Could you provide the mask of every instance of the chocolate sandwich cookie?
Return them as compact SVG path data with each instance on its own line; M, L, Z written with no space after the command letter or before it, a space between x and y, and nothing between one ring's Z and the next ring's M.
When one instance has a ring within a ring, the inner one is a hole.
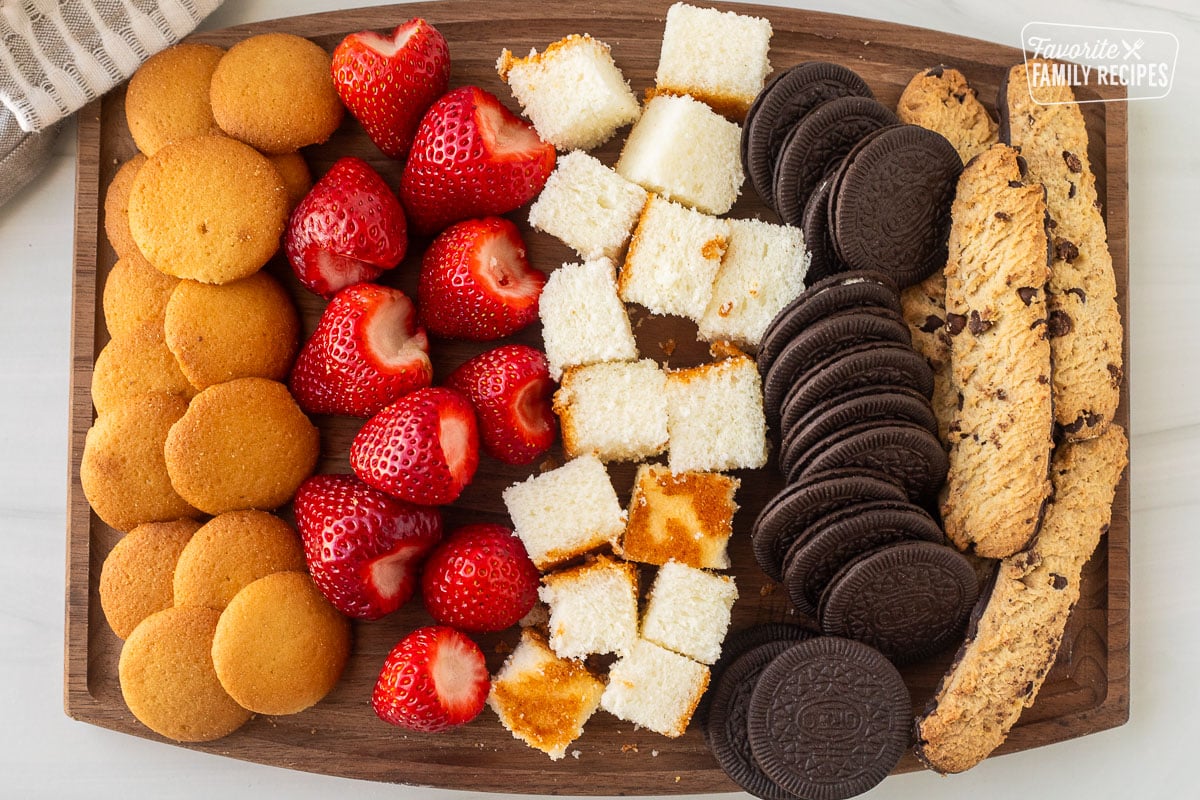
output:
M775 642L794 643L817 635L821 632L815 623L810 623L811 627L781 622L768 622L737 630L728 634L722 645L721 655L711 669L710 685L715 686L729 667L744 654L758 647ZM705 692L697 706L693 717L705 728L706 740L708 736L707 727L713 692Z
M920 660L943 650L960 636L978 595L979 583L975 572L965 557L951 547L920 541L895 543L864 553L846 564L829 582L820 597L818 615L824 633L861 641L874 647L897 664Z
M744 168L752 186L766 205L775 208L772 192L775 164L784 140L795 124L807 114L828 100L848 96L875 97L863 79L850 69L835 63L815 61L797 65L781 73L764 88L750 108L743 130L741 143Z
M929 400L916 391L906 387L867 386L827 399L796 420L781 418L782 442L779 459L779 471L788 475L798 458L827 437L858 423L900 421L910 422L937 433L937 420Z
M829 204L832 237L838 257L852 268L880 270L892 276L901 288L914 285L946 263L950 208L957 180L963 166L956 150L943 135L915 125L904 125L880 130L845 159L837 177Z
M756 561L766 574L774 580L782 580L784 558L794 541L813 523L838 510L870 501L905 501L905 492L882 474L874 471L850 469L809 474L801 481L791 484L764 505L752 528L752 548Z
M777 639L752 647L731 661L728 667L715 679L708 712L704 725L705 740L718 763L732 781L744 790L763 800L795 800L795 795L784 789L765 774L755 761L747 735L750 698L761 672L778 656L796 644L795 640Z
M798 419L823 400L864 386L879 385L903 386L913 389L925 397L931 397L933 388L933 375L926 361L909 346L893 342L874 342L852 347L812 366L792 382L781 402L777 395L772 394L769 401L764 387L764 407L768 420Z
M784 584L790 600L797 611L811 615L817 614L822 593L841 568L859 555L882 546L902 541L921 540L937 545L945 542L942 531L929 514L913 504L893 501L878 501L845 508L824 517L809 527L792 545L784 561Z
M809 326L832 314L855 309L884 308L900 313L899 291L890 278L879 273L867 271L854 271L840 274L812 284L777 314L768 325L761 338L757 358L760 374L765 375L773 361L792 339Z
M924 504L931 501L945 482L948 469L948 458L937 437L926 428L907 422L896 421L887 423L869 422L854 425L822 440L796 459L788 476L789 481L799 479L805 472L850 467L869 468L883 473L901 485L912 502Z
M911 345L911 332L899 314L888 309L862 309L839 313L816 322L798 334L783 350L770 366L763 381L764 407L781 411L782 401L796 380L808 367L840 354L852 347L889 342L907 346ZM767 413L767 422L776 427L780 415Z
M893 770L909 744L913 700L898 670L877 651L861 643L837 637L819 637L795 645L773 659L761 673L752 693L746 729L756 763L770 779L794 795L815 800L839 800L863 793L878 784Z
M805 203L823 177L836 170L842 160L864 136L881 128L900 124L893 111L872 98L849 96L829 100L811 111L795 125L782 143L775 165L773 192L777 211L785 223L800 227Z
M816 281L847 271L846 265L842 263L837 255L831 235L828 212L829 202L833 190L834 176L829 174L821 180L808 197L801 213L800 226L810 257L809 265L805 275L805 283L811 286Z

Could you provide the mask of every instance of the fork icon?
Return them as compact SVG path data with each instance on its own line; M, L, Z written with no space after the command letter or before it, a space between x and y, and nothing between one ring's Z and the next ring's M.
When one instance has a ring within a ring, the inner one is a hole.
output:
M1142 54L1139 52L1145 43L1143 39L1139 38L1131 45L1122 38L1121 42L1125 49L1124 57L1125 61L1132 57L1140 61L1142 60Z

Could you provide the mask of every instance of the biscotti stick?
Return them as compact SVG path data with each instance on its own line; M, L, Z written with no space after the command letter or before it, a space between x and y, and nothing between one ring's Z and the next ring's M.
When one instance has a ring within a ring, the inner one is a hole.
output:
M1081 573L1110 522L1115 491L1127 461L1128 444L1122 427L1113 423L1101 437L1089 441L1061 444L1055 451L1052 467L1054 496L1033 547L1001 562L994 587L978 622L940 686L929 712L917 719L917 757L940 773L963 772L988 756L1006 737L1024 709L1032 705L1057 655L1071 609L1079 598Z
M902 123L919 125L943 135L955 148L964 164L997 142L997 125L977 98L977 94L959 70L943 66L938 66L917 73L903 91L897 105L897 116ZM934 375L934 390L931 402L938 422L939 436L944 445L948 445L948 429L956 409L956 398L949 381L950 345L945 328L945 272L937 271L916 285L904 289L901 295L902 312L911 332L913 346L928 362Z
M1040 185L1022 183L1017 153L1006 145L996 145L970 162L961 176L953 205L946 278L947 331L951 342L950 386L958 401L958 410L949 428L949 468L941 510L947 535L958 548L989 558L1004 558L1024 548L1034 536L1050 486L1048 475L1053 430L1050 386L1051 356L1046 334L1045 284L1048 276L1042 193Z
M1086 439L1102 434L1117 409L1123 368L1121 319L1116 297L1116 281L1106 239L1106 229L1088 155L1088 137L1083 117L1069 85L1036 86L1037 102L1031 96L1026 63L1010 69L999 99L1002 140L1018 148L1028 165L1028 180L1042 183L1046 191L1046 203L1051 222L1052 269L1047 298L1054 369L1054 417L1067 439Z

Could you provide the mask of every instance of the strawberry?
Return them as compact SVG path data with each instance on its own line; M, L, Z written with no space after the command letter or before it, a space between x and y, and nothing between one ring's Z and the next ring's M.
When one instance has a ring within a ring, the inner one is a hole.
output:
M465 86L446 93L431 106L419 124L400 182L400 196L415 230L422 234L432 234L457 220L505 213L526 204L539 193L555 165L555 148L540 139L532 126L509 111L495 96L475 86Z
M442 521L439 509L411 505L371 488L351 474L326 474L310 477L299 487L294 502L294 515L303 543L308 568L317 587L340 612L351 617L373 620L397 610L413 596L419 565L442 538Z
M423 324L435 335L475 340L490 340L504 337L525 327L537 318L539 297L546 281L545 274L529 265L524 244L516 225L501 216L462 221L446 229L428 247L422 259L417 288L419 310Z
M477 523L459 528L437 547L426 561L421 576L422 596L427 609L436 622L465 631L482 633L502 630L516 623L531 610L538 597L540 574L528 555L525 547L509 528L499 524Z
M447 626L433 625L420 628L405 636L391 651L384 662L372 695L372 707L382 720L417 732L436 733L472 721L482 710L491 685L486 663L481 649L465 634Z
M407 249L407 223L400 203L381 177L363 160L350 156L339 159L313 187L292 212L284 236L285 251L297 278L306 288L328 299L343 287L360 282L373 280L402 261Z
M407 153L420 120L432 103L448 89L450 70L449 46L441 33L422 18L413 18L395 28L389 37L369 30L350 34L335 48L332 58L332 73L334 85L343 103L362 126L371 140L389 157L401 158Z
M404 396L369 419L354 438L350 450L350 463L355 473L367 484L406 501L423 505L440 505L454 501L474 476L478 463L478 435L476 418L468 400L454 390L436 387L419 389Z
M529 464L548 450L553 443L557 432L557 421L551 405L551 396L555 386L549 375L547 359L540 350L521 344L507 344L485 352L465 362L447 377L446 385L464 394L471 402L477 414L483 448L487 454L505 463L518 465Z
M337 293L324 310L313 333L300 350L290 375L290 388L301 408L311 414L340 414L367 418L408 392L430 385L433 373L425 330L417 324L417 315L410 299L398 289L367 283L350 285Z

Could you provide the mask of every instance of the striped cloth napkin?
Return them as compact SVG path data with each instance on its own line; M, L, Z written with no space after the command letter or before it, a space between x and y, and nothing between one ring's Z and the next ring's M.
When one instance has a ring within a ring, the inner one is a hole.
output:
M189 34L199 22L221 4L219 0L0 0L0 129L0 206L39 172L51 150L61 120L128 78L147 58Z

